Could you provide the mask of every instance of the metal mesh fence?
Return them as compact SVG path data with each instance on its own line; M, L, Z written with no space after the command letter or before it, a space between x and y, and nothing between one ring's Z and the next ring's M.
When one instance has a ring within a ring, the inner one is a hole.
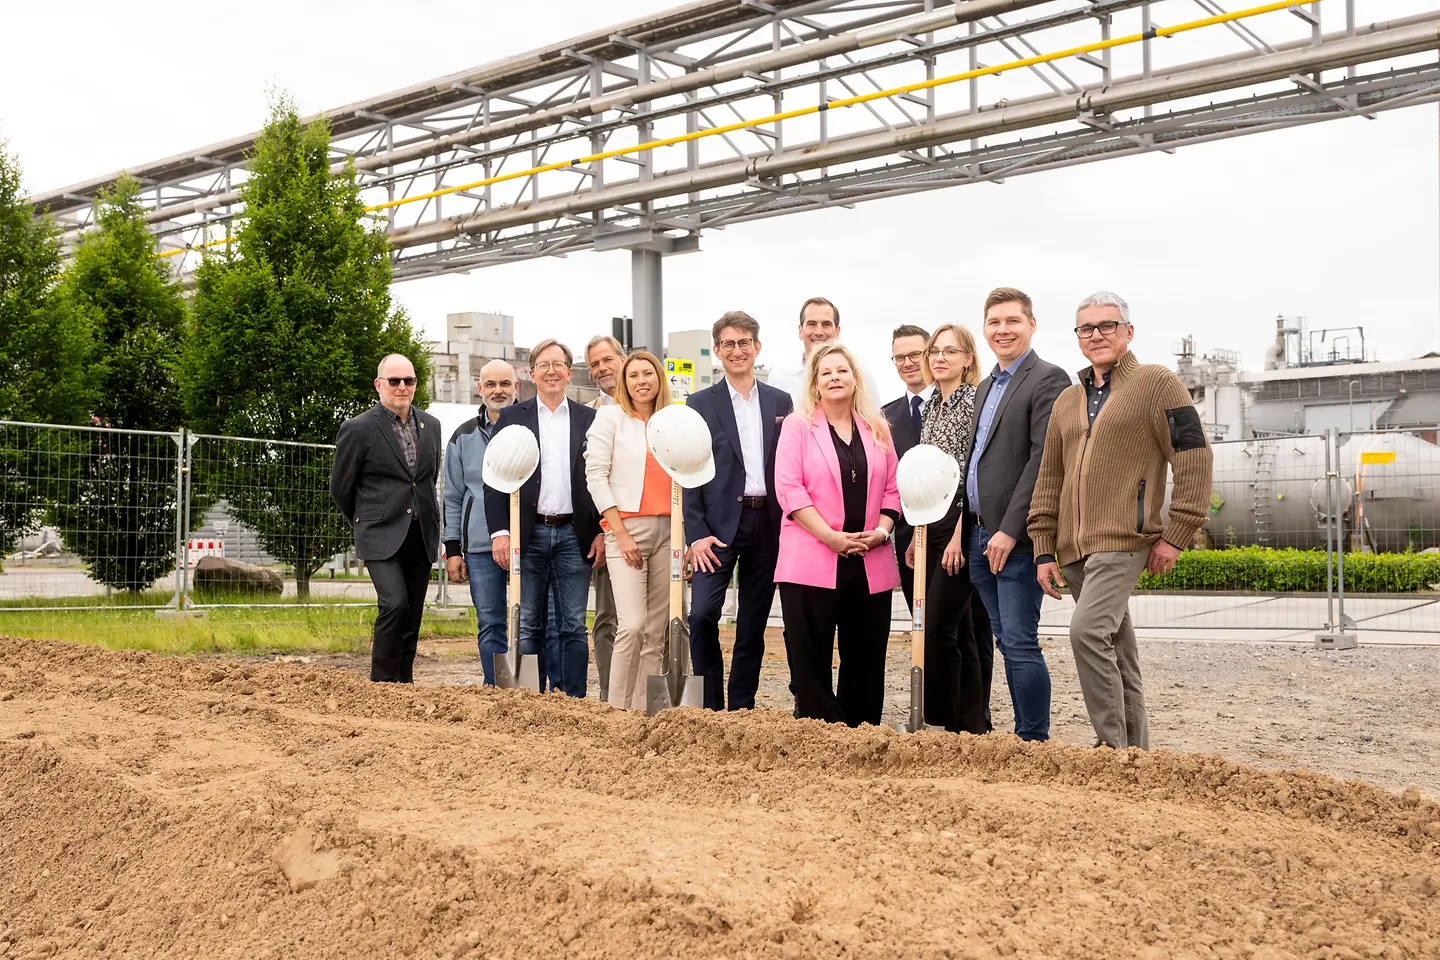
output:
M0 422L0 615L102 608L352 608L373 610L374 592L361 564L353 559L351 529L334 508L328 489L334 446L218 436ZM1208 522L1172 575L1143 579L1130 605L1133 620L1148 636L1302 640L1331 624L1352 622L1361 631L1440 634L1440 450L1425 432L1368 432L1328 436L1273 436L1214 444L1214 482ZM1063 634L1074 606L1069 599L1044 602L1042 630ZM431 604L469 606L468 590L446 588L438 563Z
M84 427L60 427L0 421L0 556L5 557L0 580L0 604L7 608L104 605L119 606L159 606L174 598L176 566L184 520L181 434Z

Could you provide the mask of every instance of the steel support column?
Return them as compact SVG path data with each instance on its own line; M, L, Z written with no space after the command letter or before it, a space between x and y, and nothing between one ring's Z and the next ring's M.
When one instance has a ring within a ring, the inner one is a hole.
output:
M631 249L632 288L633 349L646 349L663 359L664 353L663 301L662 266L663 254L656 250Z

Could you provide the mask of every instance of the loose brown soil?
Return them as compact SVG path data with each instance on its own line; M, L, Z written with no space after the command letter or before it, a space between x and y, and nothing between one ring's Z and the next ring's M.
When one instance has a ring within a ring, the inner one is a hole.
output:
M1267 773L1212 757L1022 744L1012 738L840 729L766 710L723 717L686 709L649 719L584 701L467 686L404 688L372 685L348 672L305 665L177 659L34 641L0 641L0 957L97 956L252 957L748 957L1319 958L1440 956L1440 808L1414 790L1399 794L1306 772Z

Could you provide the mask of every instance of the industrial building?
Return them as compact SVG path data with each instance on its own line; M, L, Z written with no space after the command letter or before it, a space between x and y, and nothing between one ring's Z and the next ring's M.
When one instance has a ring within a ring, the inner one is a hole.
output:
M1364 328L1312 329L1305 318L1288 318L1277 316L1275 339L1266 352L1265 370L1241 371L1237 352L1218 349L1197 357L1193 339L1187 336L1176 349L1178 374L1188 387L1213 440L1238 440L1270 435L1313 435L1371 430L1405 430L1433 444L1440 440L1440 355L1430 354L1416 359L1378 362L1364 344Z
M516 346L513 316L496 312L465 312L446 315L446 341L429 341L426 345L431 361L430 389L432 403L452 403L474 407L482 401L474 385L480 370L491 359L503 359L515 366L519 379L519 400L535 396L535 387L529 376L529 347ZM694 368L692 391L706 388L714 382L710 330L675 331L668 335L665 359L690 360ZM570 343L575 362L568 396L578 402L588 402L600 394L591 379L582 354L585 343Z

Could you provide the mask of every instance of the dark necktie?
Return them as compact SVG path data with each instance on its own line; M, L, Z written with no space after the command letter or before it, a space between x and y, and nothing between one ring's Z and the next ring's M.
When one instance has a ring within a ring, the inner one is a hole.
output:
M912 395L911 400L911 407L912 421L915 429L918 435L921 428L921 409L924 401L922 397L918 395Z

